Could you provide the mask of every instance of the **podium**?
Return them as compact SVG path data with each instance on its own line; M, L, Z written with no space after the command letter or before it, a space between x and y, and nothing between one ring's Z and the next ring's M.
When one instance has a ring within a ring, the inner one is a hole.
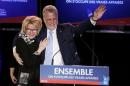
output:
M74 65L70 66L66 65L62 66L44 65L40 65L40 83L47 83L62 84L74 84L89 85L109 85L109 67L105 66L84 66Z

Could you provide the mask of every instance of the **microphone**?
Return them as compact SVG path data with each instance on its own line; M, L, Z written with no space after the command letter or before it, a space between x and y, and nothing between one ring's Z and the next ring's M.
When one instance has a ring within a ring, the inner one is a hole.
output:
M54 57L60 50L59 50L53 55L53 59Z
M51 63L53 66L54 59L53 59L55 56L60 50L59 50L53 55L52 59L52 63Z
M99 62L98 57L94 51L94 43L93 45L93 49L89 46L87 42L85 41L84 40L82 37L84 35L80 34L80 38L81 40L87 48L91 51L92 55L92 65L94 65L95 64L95 60L96 58L96 66L99 66ZM93 35L93 39L94 41L94 37Z

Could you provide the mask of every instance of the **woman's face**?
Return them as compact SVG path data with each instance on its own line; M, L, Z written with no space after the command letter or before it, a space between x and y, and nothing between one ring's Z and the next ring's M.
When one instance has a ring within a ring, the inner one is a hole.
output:
M32 24L29 24L27 27L26 31L26 35L31 39L34 39L32 38L36 37L37 33L38 33L38 29Z

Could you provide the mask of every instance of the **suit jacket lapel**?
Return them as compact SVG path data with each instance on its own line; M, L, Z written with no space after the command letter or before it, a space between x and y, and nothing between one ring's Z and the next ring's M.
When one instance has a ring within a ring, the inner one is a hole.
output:
M64 43L63 40L64 40L63 37L63 28L62 27L58 25L57 29L56 33L57 31L57 37L59 44L60 49L63 43Z
M42 35L42 40L46 38L47 36L47 29L46 28L42 28L43 30L42 34L41 37Z

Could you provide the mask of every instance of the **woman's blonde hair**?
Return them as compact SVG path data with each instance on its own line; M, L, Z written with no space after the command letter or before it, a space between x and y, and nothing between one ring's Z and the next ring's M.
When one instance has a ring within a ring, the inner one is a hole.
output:
M40 18L36 16L28 16L23 20L22 25L21 32L24 33L26 33L26 30L29 28L27 28L29 24L31 24L35 26L38 30L37 35L38 35L42 27L42 22L41 18Z

